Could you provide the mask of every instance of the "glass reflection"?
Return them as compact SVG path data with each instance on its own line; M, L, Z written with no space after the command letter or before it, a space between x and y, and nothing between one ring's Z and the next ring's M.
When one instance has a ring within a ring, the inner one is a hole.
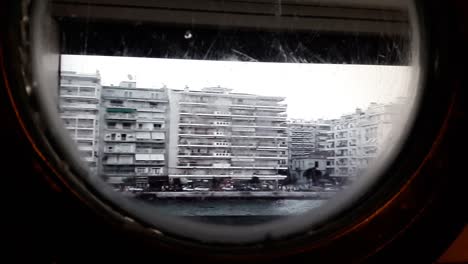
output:
M63 55L59 105L62 119L94 176L101 178L122 194L149 202L168 213L187 216L268 215L270 220L277 216L298 214L319 206L363 175L382 150L389 149L387 141L391 138L405 106L410 102L410 66L346 65L242 62L234 61L209 61L115 57ZM83 73L91 68L95 73Z

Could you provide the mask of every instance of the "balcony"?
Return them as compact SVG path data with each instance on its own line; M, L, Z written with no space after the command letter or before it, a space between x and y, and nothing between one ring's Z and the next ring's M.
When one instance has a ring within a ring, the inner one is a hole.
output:
M80 110L98 110L98 108L96 104L89 104L71 103L62 103L64 104L60 104L60 108L63 109Z
M90 125L92 126L86 125L66 125L66 128L72 130L93 130L95 129L94 126Z
M200 159L198 158L205 159L207 158L212 159L229 159L231 158L231 154L229 153L193 153L189 154L185 153L180 153L179 151L178 156L178 158L189 158Z
M94 136L73 136L72 134L71 138L75 141L82 141L93 142L95 140Z
M180 132L179 133L179 137L197 137L216 138L225 138L230 136L229 134L219 133L196 133L188 131L182 131Z
M227 127L231 125L231 122L219 121L217 121L209 123L202 123L204 122L197 123L193 123L185 121L179 123L179 127Z
M137 147L137 148L134 152L134 153L139 154L160 154L164 155L166 152L164 148L152 149L146 148L141 148Z
M104 130L111 131L120 131L124 132L124 131L128 132L132 132L136 129L132 126L128 127L118 126L119 127L115 126L108 126L104 128L106 129Z
M209 116L230 117L231 115L231 113L230 112L218 111L213 111L215 112L209 111L196 111L198 110L192 111L182 110L180 113L180 115L188 115L205 116Z
M257 148L258 150L262 150L277 149L287 149L287 145L280 144L276 145L272 144L273 145L258 145Z
M233 104L229 106L232 109L246 109L253 110L255 109L255 105L238 104L237 104Z
M114 149L106 149L105 148L104 153L109 154L134 154L135 152L135 150L131 149L116 149L112 148Z
M98 101L99 100L99 96L94 92L76 92L78 91L73 92L69 92L62 90L60 92L60 97L65 98L69 98L86 99L96 101Z
M95 157L82 157L83 160L87 162L96 162L97 161Z
M201 142L203 141L195 142L182 141L177 145L180 147L198 147L217 148L230 148L231 146L231 144L227 142Z
M287 154L262 154L260 153L255 156L256 159L272 159L279 160L277 159L284 160L289 158L285 155Z
M93 146L82 145L78 145L78 149L81 151L93 151L95 150Z
M165 174L161 171L163 170L158 170L160 171L152 172L136 172L135 175L138 176L161 176Z
M134 161L133 160L131 161L120 161L110 160L106 160L108 161L103 161L103 164L106 165L134 165Z
M257 133L253 133L253 132L250 134L232 134L231 138L282 138L286 139L287 137L286 135L280 134L271 134Z
M178 169L224 169L228 170L241 169L245 169L266 170L286 170L288 166L263 166L259 165L253 166L233 166L230 164L225 164L225 166L221 166L220 164L198 164L182 162L180 162L176 165Z
M136 121L137 117L136 114L132 113L108 113L104 115L105 119L114 120L127 120Z

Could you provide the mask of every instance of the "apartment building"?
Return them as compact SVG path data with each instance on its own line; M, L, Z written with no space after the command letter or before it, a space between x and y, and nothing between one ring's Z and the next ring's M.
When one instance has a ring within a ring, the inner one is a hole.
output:
M70 135L77 144L81 156L88 165L92 175L96 175L98 171L98 157L99 143L98 139L99 135L99 109L101 94L101 87L100 76L98 72L94 74L79 74L75 72L67 71L62 71L61 74L59 92L59 112L64 124Z
M303 157L319 152L327 151L327 143L330 138L331 127L331 123L329 121L323 120L312 121L299 119L292 119L288 121L288 140L289 156L290 160L293 159Z
M355 113L344 115L340 118L332 121L331 139L328 140L328 148L331 154L329 158L331 162L328 168L332 177L344 179L351 179L357 176L363 175L371 162L374 160L383 148L385 142L391 135L391 131L398 108L396 104L383 104L371 103L368 108L364 111L357 109Z
M167 132L168 94L167 89L151 89L137 88L135 81L126 81L117 86L104 86L102 90L102 96L101 117L103 121L101 130L103 144L100 150L102 162L102 175L110 184L119 184L124 183L141 187L146 187L151 181L164 179L167 174L167 154L166 150Z
M230 89L219 87L214 87L195 91L187 89L181 90L172 90L169 97L170 105L170 127L171 135L169 143L169 178L192 181L197 180L211 180L215 178L241 180L250 180L254 177L264 181L276 181L284 179L288 161L287 142L286 105L282 103L283 97L264 96L249 94L235 93Z

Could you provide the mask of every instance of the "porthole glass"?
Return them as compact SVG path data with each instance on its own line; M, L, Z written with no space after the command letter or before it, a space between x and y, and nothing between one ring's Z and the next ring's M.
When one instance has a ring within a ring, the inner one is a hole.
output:
M56 27L60 53L59 79L55 88L55 116L63 128L54 135L72 142L79 164L87 168L86 175L74 175L92 183L98 191L125 199L127 205L152 219L178 219L187 224L187 230L180 230L180 225L161 220L154 227L186 235L203 234L203 228L188 231L192 224L208 227L213 223L222 226L254 226L257 238L288 219L310 216L304 226L338 208L335 201L343 194L355 197L366 191L364 187L377 180L396 155L411 123L418 96L419 60L418 32L413 6L393 3L366 3L359 1L233 1L192 3L173 1L141 2L127 6L96 3L60 1L49 5L50 13L42 12L40 18L48 17ZM290 225L282 234L302 227ZM220 240L237 239L235 235Z

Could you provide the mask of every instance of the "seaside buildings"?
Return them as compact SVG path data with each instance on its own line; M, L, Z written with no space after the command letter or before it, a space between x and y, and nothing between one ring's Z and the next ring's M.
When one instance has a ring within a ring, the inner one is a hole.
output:
M277 183L289 176L297 180L304 179L305 172L313 168L325 177L338 182L344 182L364 174L365 170L380 152L386 139L390 136L399 105L371 103L369 107L333 120L308 120L287 119L286 113L287 107L283 97L238 93L224 87L209 87L201 90L157 88L138 88L135 81L125 81L116 86L101 86L99 74L79 74L72 72L62 72L59 96L60 115L93 175L99 175L111 184L144 187L160 182L176 183L238 181L259 181Z
M98 171L99 129L100 122L99 117L99 107L101 103L101 90L100 77L99 73L91 74L78 74L74 72L64 71L61 74L59 92L59 112L62 120L72 139L75 141L82 159L86 162L92 175L97 175Z

